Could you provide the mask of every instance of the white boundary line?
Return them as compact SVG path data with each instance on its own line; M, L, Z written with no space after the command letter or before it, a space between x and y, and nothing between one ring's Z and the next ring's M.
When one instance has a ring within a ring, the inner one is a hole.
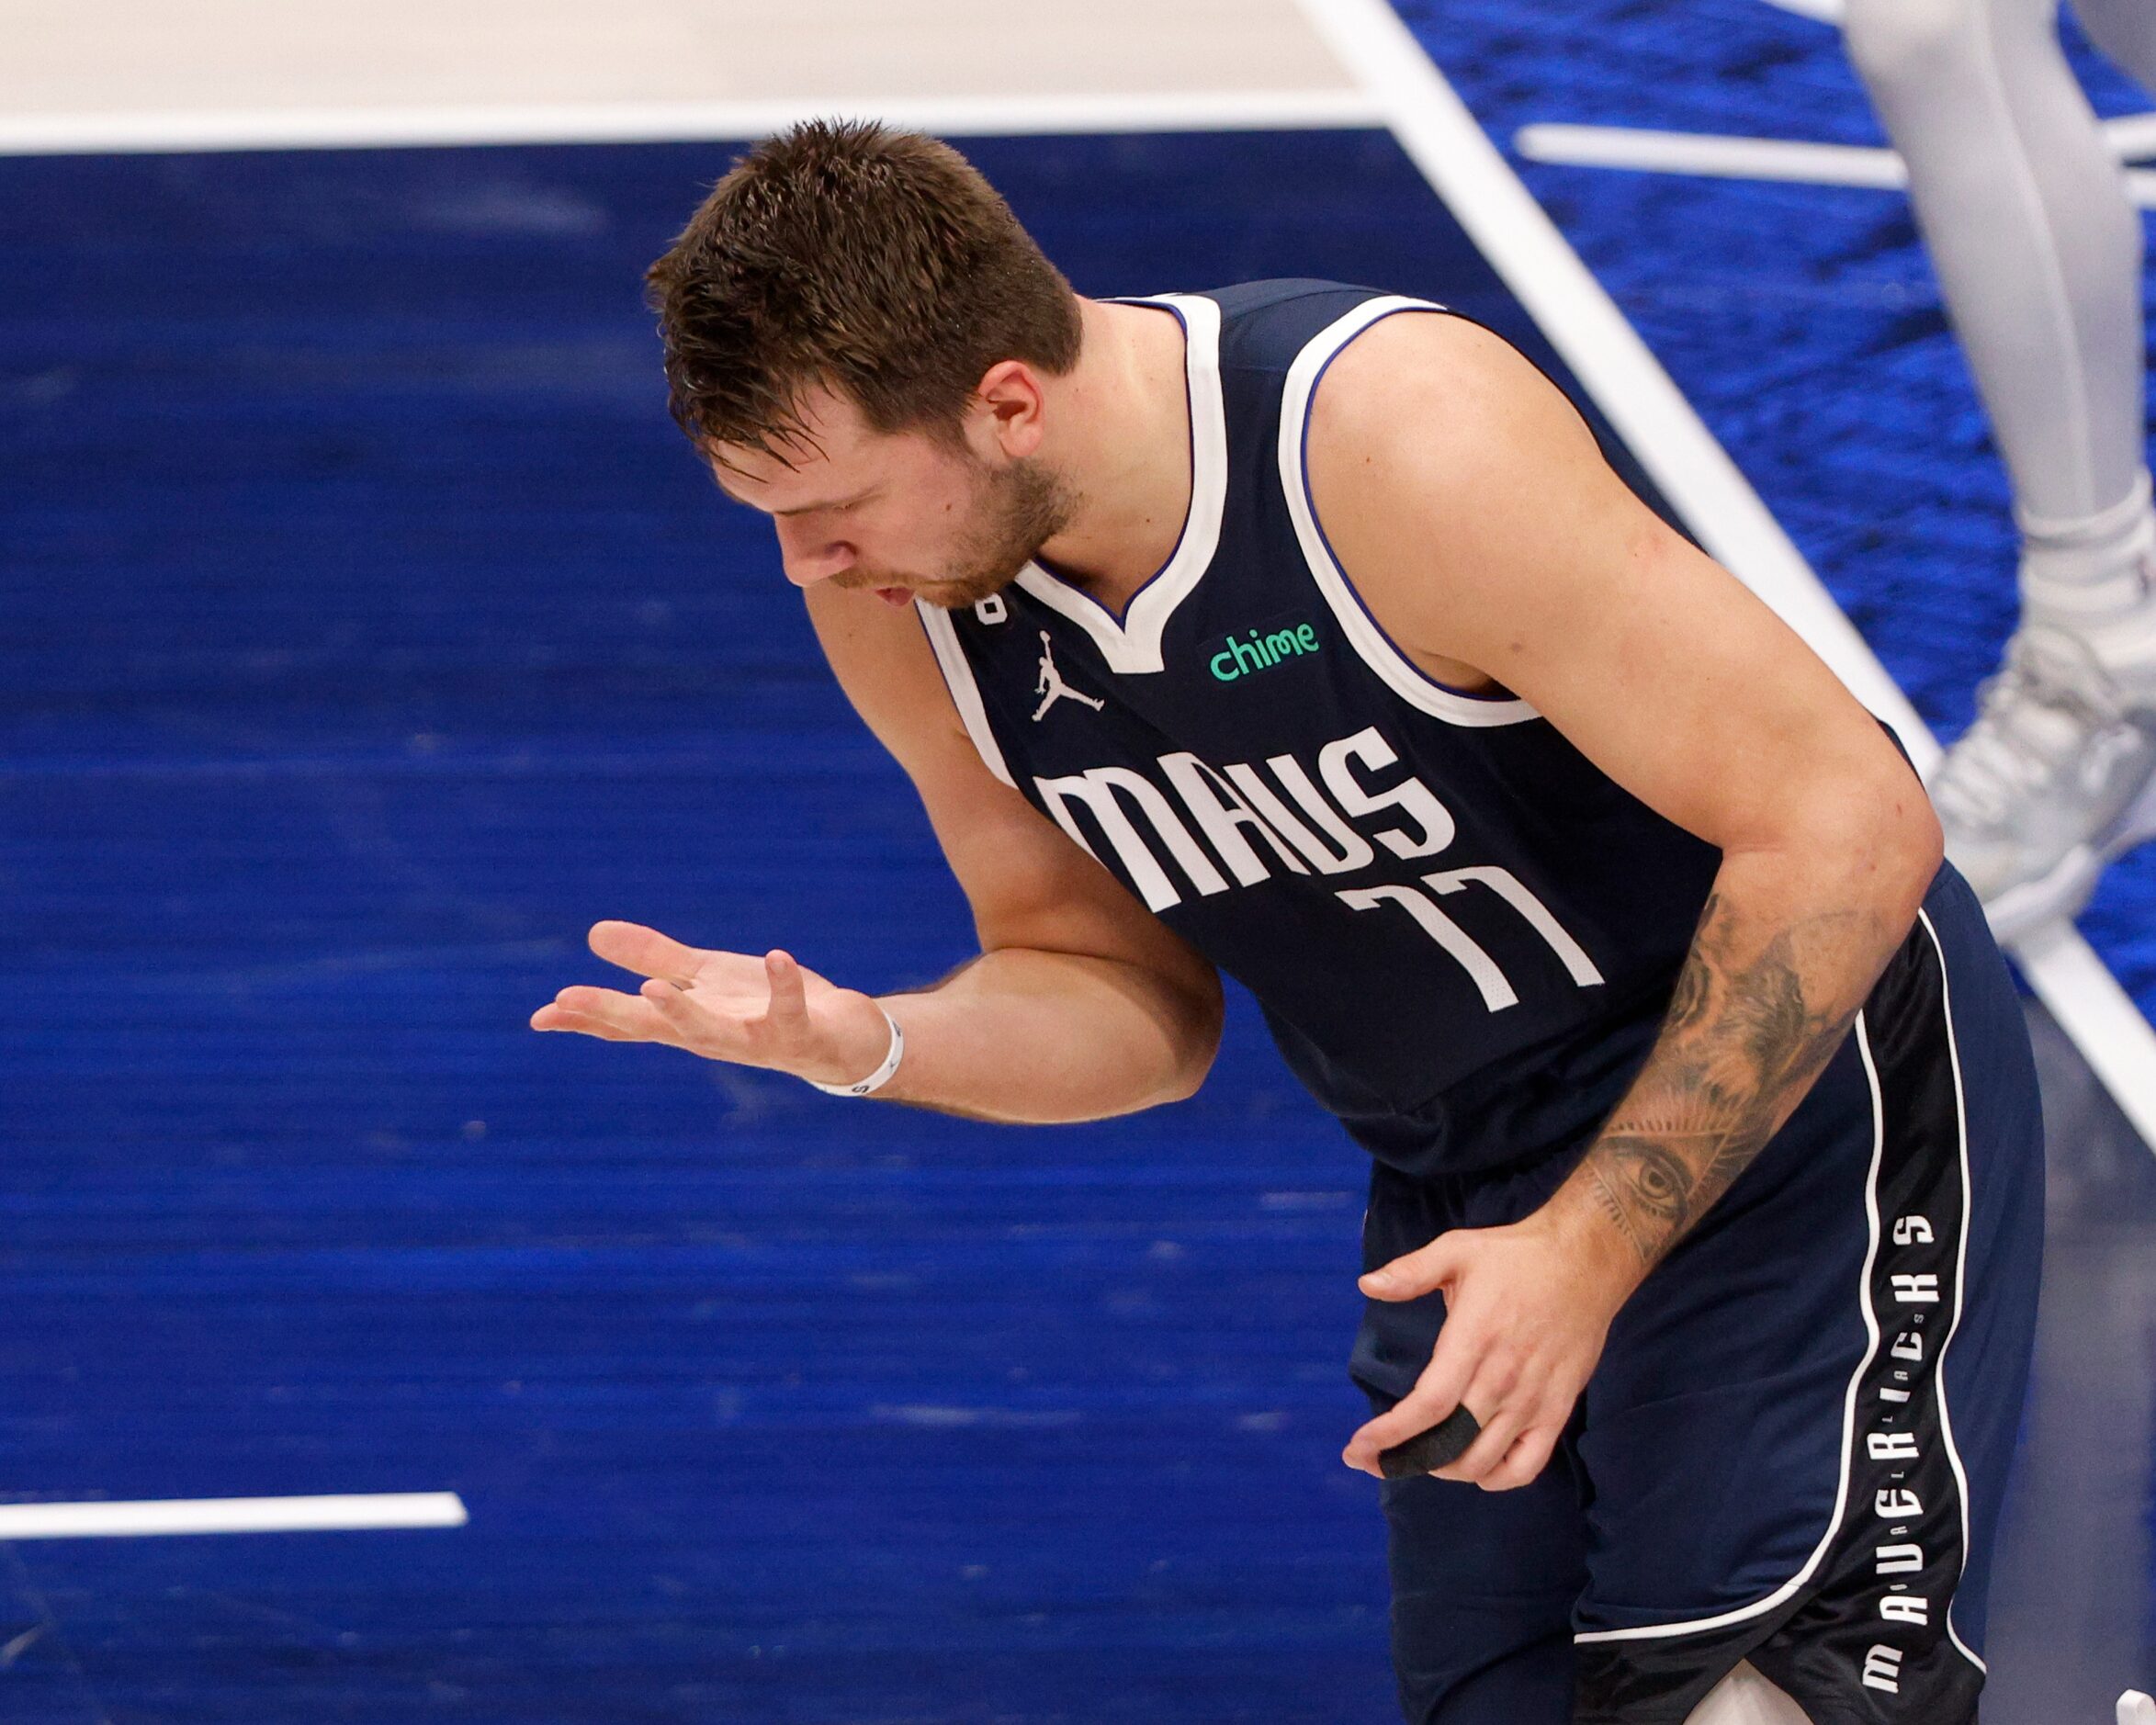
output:
M1767 0L1779 9L1820 22L1839 26L1843 20L1846 10L1843 0Z
M2103 130L2110 145L2122 161L2132 162L2156 159L2156 112L2124 117L2103 123Z
M1893 726L1921 769L1928 772L1939 755L1936 741L1766 506L1631 326L1525 187L1386 0L1299 0L1305 14L1381 107L1405 150L1550 339L1653 479L1715 557L1783 615L1865 704ZM2015 949L2029 982L2146 1142L2156 1148L2156 1033L2103 963L2071 927L2021 941Z
M465 1527L468 1518L464 1504L454 1492L188 1500L0 1505L0 1542L62 1539L446 1528Z
M1906 166L1896 152L1883 148L1597 125L1539 123L1523 127L1514 135L1514 148L1525 159L1552 163L1721 177L1778 180L1889 189L1907 186Z
M103 114L0 117L0 155L218 152L295 149L753 140L810 118L864 118L944 136L1152 132L1377 128L1383 115L1360 90L1316 90L1044 95L1013 97L787 98L750 102L573 104Z
M1738 178L1896 190L1907 186L1906 164L1894 150L1799 141L1591 125L1539 123L1521 128L1513 138L1516 151L1526 159L1558 164L1724 178ZM2156 172L2128 168L2123 173L2131 199L2142 209L2156 208Z

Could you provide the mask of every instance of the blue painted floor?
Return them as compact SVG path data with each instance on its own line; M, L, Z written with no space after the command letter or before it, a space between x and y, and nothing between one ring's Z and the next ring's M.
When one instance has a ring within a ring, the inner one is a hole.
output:
M0 886L12 911L0 935L0 1496L16 1500L456 1489L473 1516L460 1531L24 1544L0 1549L0 1719L6 1725L641 1721L1304 1721L1347 1725L1392 1718L1374 1485L1336 1460L1361 1405L1344 1378L1363 1167L1285 1077L1244 1009L1205 1093L1141 1122L1020 1132L827 1101L792 1082L524 1029L559 985L600 975L580 938L595 918L631 916L705 944L778 944L864 987L926 979L969 951L966 919L907 789L830 685L762 526L719 501L666 422L638 278L728 153L674 147L0 161ZM969 149L1085 293L1136 292L1294 272L1444 298L1530 343L1516 309L1388 139L1320 135L983 142ZM2051 1522L2107 1510L2073 1482L2085 1361L2063 1350L2031 1431ZM2061 1100L2096 1164L2076 1213L2127 1238L2155 1167L2119 1145L2099 1099ZM2146 1548L2120 1528L2109 1581L2108 1663L2145 1656ZM2089 1312L2149 1291L2128 1248L2096 1240L2078 1284ZM2147 1375L2123 1375L2142 1422L2105 1450L2146 1501Z

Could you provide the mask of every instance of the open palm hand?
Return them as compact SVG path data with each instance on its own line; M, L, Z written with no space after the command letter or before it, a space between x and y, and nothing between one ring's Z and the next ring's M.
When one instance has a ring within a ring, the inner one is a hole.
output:
M565 987L530 1020L533 1030L574 1032L608 1041L663 1043L708 1058L782 1071L818 1082L846 1083L874 1069L884 1055L891 1032L872 997L836 986L775 949L760 956L690 947L643 925L610 919L593 925L588 941L595 955L646 978L635 994L585 985Z

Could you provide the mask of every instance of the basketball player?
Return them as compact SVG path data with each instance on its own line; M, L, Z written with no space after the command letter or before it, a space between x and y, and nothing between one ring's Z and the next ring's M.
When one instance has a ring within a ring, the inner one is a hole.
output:
M2060 47L2055 0L1847 0L1846 43L1891 139L1907 163L1913 209L2007 467L2021 535L2021 617L2000 674L1984 687L1976 722L1948 753L1932 784L1951 854L1981 896L2003 939L2080 910L2108 859L2156 832L2156 520L2146 458L2140 225L2118 165ZM2156 91L2156 0L2074 0L2088 34L2123 68Z
M676 414L729 495L768 514L839 682L913 781L975 914L982 955L932 989L872 999L775 953L702 951L624 921L592 930L596 953L647 978L637 992L569 987L532 1023L788 1072L825 1088L1014 1122L1096 1119L1191 1095L1215 1051L1224 970L1253 991L1291 1067L1374 1159L1355 1374L1377 1410L1344 1450L1356 1469L1465 1407L1480 1433L1455 1462L1381 1487L1391 1539L1395 1663L1406 1717L1447 1725L1973 1719L1992 1539L2031 1341L2040 1220L2039 1130L2032 1064L2010 981L1911 771L1886 734L1775 616L1627 491L1563 396L1499 338L1422 302L1306 281L1106 303L1076 298L983 180L943 144L867 127L811 125L760 146L725 178L652 273Z

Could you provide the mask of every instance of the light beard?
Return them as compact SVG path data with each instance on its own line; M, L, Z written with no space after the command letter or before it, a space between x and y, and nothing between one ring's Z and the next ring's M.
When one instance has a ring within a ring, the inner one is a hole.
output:
M914 595L948 611L967 608L1004 590L1033 560L1044 544L1067 528L1078 504L1075 493L1060 474L1035 462L1023 460L1000 470L986 469L976 513L949 564L947 573L937 580L911 584Z

